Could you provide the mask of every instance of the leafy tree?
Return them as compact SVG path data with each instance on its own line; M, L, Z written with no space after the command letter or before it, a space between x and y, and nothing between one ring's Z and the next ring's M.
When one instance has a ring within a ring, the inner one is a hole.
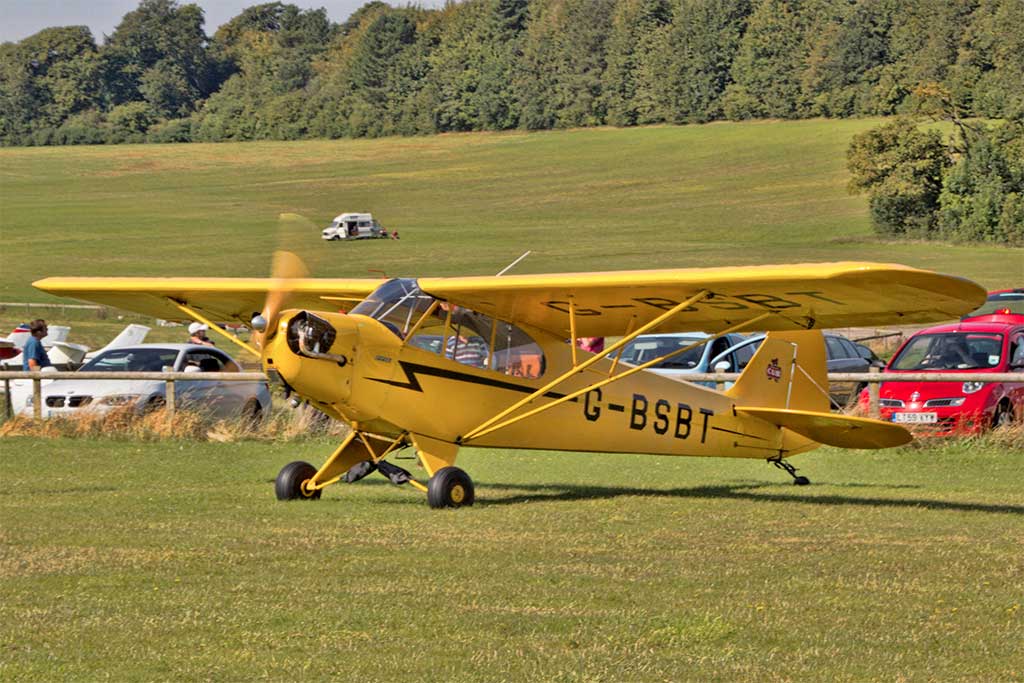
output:
M974 12L962 38L956 64L950 70L949 85L958 107L963 111L993 118L1021 116L1024 112L1024 0L982 0Z
M599 125L604 122L602 94L602 76L606 67L605 54L606 39L611 29L614 0L540 0L531 5L533 13L523 40L522 56L516 90L521 113L520 126L529 129Z
M829 5L818 0L762 0L751 15L730 74L734 83L727 88L722 104L728 118L772 117L791 118L808 114L810 106L801 83L801 77L810 54L809 35L821 24Z
M808 57L808 65L803 75L803 88L808 98L813 101L813 113L831 116L851 116L856 114L883 113L874 101L874 92L884 68L890 61L891 10L887 0L867 0L846 8L849 12L839 14L809 36L811 52Z
M311 85L311 95L307 101L311 133L328 137L389 135L398 132L398 122L409 109L408 102L422 85L422 74L414 70L423 59L410 59L410 55L417 55L418 25L423 10L413 9L393 9L387 7L378 10L376 16L366 15L353 33L343 39L320 75Z
M939 200L939 231L942 236L957 240L992 242L1003 244L1024 244L1024 225L1021 221L1021 199L1024 195L1024 121L1014 121L995 128L974 128L970 130L971 140L966 152L946 174Z
M751 9L751 0L684 0L677 12L669 36L669 51L673 58L664 77L671 112L668 118L674 122L705 122L722 116L721 98L730 81L730 70L737 53Z
M886 98L896 108L909 97L917 86L926 83L944 83L956 59L963 31L978 0L947 0L943 2L928 0L911 0L899 3L893 14L889 46L890 62L882 71L879 84L888 90Z
M101 65L91 33L83 26L44 29L17 44L6 43L0 49L0 140L7 144L15 144L31 135L31 130L44 128L53 130L71 115L99 106L101 90Z
M156 111L179 112L192 111L198 101L214 91L218 84L213 80L214 70L206 50L207 38L203 30L203 10L196 4L180 6L173 0L142 0L137 9L127 13L104 45L102 55L106 65L109 93L113 103L117 104L144 99L143 87L159 101L150 103Z
M911 235L921 237L927 236L934 231L934 216L942 186L942 173L951 162L940 132L934 130L920 131L912 119L902 117L854 137L847 152L847 167L851 173L850 192L868 192L872 219L876 231L884 235Z
M113 108L107 115L110 132L110 141L116 143L134 143L143 142L147 131L158 119L158 115L148 103L143 101L134 101Z
M607 67L603 75L603 96L609 125L627 126L657 120L658 84L654 78L659 58L667 49L667 31L672 19L672 9L666 0L619 0L612 20L612 30L607 42Z

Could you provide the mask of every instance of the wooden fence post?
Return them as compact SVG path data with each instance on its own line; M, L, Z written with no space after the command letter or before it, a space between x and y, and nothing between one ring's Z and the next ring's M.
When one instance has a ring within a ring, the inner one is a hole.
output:
M42 415L42 406L41 379L38 377L33 378L33 415L34 419L41 419Z
M876 419L880 417L879 397L880 395L880 382L876 381L871 381L868 386L869 394L869 417ZM878 374L879 369L873 366L869 368L869 373L874 374Z
M165 399L165 410L166 408L168 418L173 419L175 412L175 395L176 391L175 386L175 381L171 379L166 380Z

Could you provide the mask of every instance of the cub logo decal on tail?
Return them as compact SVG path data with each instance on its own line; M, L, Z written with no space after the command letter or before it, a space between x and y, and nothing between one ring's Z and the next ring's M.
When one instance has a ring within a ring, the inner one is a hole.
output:
M766 376L772 381L779 382L782 376L782 371L777 358L772 358L769 363L766 369Z

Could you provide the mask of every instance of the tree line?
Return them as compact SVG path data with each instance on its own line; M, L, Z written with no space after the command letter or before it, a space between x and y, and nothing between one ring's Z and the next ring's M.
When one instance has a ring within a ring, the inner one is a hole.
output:
M275 1L250 7L207 37L201 8L169 0L143 0L99 46L86 26L48 28L19 42L0 45L0 145L246 140L429 134L439 132L704 122L719 119L830 117L897 114L914 108L920 86L941 87L961 117L1018 118L1024 115L1024 0L465 0L434 10L369 2L341 24L331 22L325 13Z

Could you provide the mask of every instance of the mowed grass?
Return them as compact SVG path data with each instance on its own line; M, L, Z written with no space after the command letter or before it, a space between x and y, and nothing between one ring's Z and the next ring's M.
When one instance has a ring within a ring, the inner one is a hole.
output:
M845 151L852 136L881 122L869 120L725 123L697 126L456 135L370 140L0 149L1 301L53 301L29 286L34 279L56 275L260 276L267 274L271 250L282 244L305 256L316 276L341 276L494 274L528 249L534 253L514 271L522 273L827 261L857 259L904 263L970 277L991 288L1017 286L1024 277L1024 249L885 242L873 237L865 197L846 193ZM319 239L319 230L341 211L370 211L402 240L328 244ZM278 224L281 213L296 213L309 220Z
M1022 453L985 440L875 452L822 450L795 460L814 485L794 488L786 475L763 462L466 450L459 461L477 480L478 504L470 509L434 511L409 487L397 489L376 475L358 484L333 487L317 502L278 503L271 483L281 465L295 458L320 462L332 444L314 441L296 444L34 440L15 438L0 442L3 494L0 498L0 680L687 681L1015 681L1024 678L1024 502Z

